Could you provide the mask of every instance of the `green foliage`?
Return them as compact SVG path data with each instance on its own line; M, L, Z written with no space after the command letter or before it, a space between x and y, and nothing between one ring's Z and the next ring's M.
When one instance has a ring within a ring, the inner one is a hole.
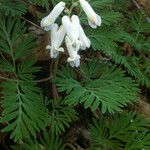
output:
M58 3L62 1L61 0L52 0L52 2L54 6ZM67 3L65 4L67 5L71 5L71 0L63 0L63 2Z
M142 53L143 53L144 50L144 53L148 53L150 48L150 39L144 36L144 33L148 34L149 32L150 34L149 27L150 29L150 24L144 19L146 19L144 14L143 14L139 12L134 12L131 16L131 13L128 17L127 22L129 22L127 26L129 31L127 32L130 32L125 39L125 41L126 41L131 44L134 48Z
M149 51L149 38L145 39L143 35L139 34L145 32L147 33L148 27L149 29L149 24L143 21L143 22L141 24L141 20L139 17L143 17L143 15L141 14L135 19L135 17L132 17L131 21L131 25L128 25L133 27L135 23L135 27L133 33L130 33L130 34L126 32L122 29L117 27L108 27L104 26L94 31L88 27L86 28L86 32L91 41L93 50L102 52L103 53L109 58L115 62L115 63L123 65L123 66L127 72L137 80L137 82L148 87L150 86L150 79L149 77L142 68L141 65L143 63L143 59L141 58L139 59L133 52L132 56L125 56L124 54L124 50L119 45L123 42L128 42L132 46L141 52L141 55L147 55ZM140 20L140 22L135 22L138 21ZM143 20L145 19L143 18L141 19ZM139 24L139 26L136 25ZM132 29L133 31L132 27L130 30Z
M120 114L116 114L108 118L106 117L100 116L100 118L98 121L94 120L94 122L91 126L90 129L92 140L92 150L102 150L106 149L113 150L117 149L122 150L139 150L143 149L148 150L150 146L150 133L147 128L149 126L149 122L140 115L138 116L134 114L136 113L124 112Z
M49 122L48 124L50 128L51 133L56 134L57 136L62 134L65 130L65 128L71 126L68 124L77 119L77 114L73 108L72 106L68 106L65 102L64 100L58 99L56 100L52 100L50 101L51 105L51 109L49 110L52 110L48 113L50 114L48 122Z
M63 66L64 59L66 59L65 55L61 55L59 63L50 60L52 73L58 72L56 76L52 74L52 80L47 84L57 86L52 89L52 95L46 99L42 92L34 80L34 75L38 74L40 69L37 65L36 60L32 54L32 51L36 45L35 39L32 33L28 33L26 26L29 26L22 21L17 19L23 15L26 16L30 5L35 5L37 15L45 16L43 12L45 9L48 14L60 0L0 0L0 7L0 72L5 76L0 76L2 80L0 87L1 89L1 102L2 112L0 121L3 128L1 132L7 132L16 143L11 148L15 150L38 150L42 149L49 150L63 150L64 147L60 138L72 122L76 120L78 115L74 107L77 105L83 105L85 109L90 108L92 111L99 110L103 111L98 120L94 119L90 126L91 140L91 150L150 150L150 133L148 127L150 126L149 122L142 117L132 113L122 111L124 106L138 102L139 93L140 91L138 85L142 85L145 92L150 86L150 63L149 59L150 45L150 23L147 22L146 17L143 11L136 12L131 9L132 1L118 0L88 0L95 12L101 16L102 20L102 25L95 30L90 28L88 24L87 18L79 3L77 7L73 8L72 14L79 15L82 26L91 43L91 47L86 51L79 51L80 57L82 54L81 64L79 68L71 68L67 66ZM68 9L72 4L72 0L64 0ZM59 17L58 22L61 23L61 17ZM37 7L39 5L45 8ZM8 79L5 75L9 76Z
M11 137L16 141L18 141L31 136L36 137L36 132L41 130L39 129L44 129L47 124L48 116L45 108L43 104L43 98L40 93L40 91L36 84L32 83L33 77L32 73L36 73L40 69L33 66L36 62L34 58L29 57L29 53L31 56L31 50L35 45L33 41L34 39L29 35L25 35L25 31L24 24L19 21L15 19L10 18L6 20L2 19L0 23L0 41L1 39L0 47L0 51L6 53L10 57L10 61L6 60L7 59L2 58L0 62L1 71L11 72L14 76L14 80L2 82L1 87L4 89L0 92L3 96L2 105L3 109L1 122L7 123L7 126L1 131L6 132L11 131ZM3 67L8 66L5 68Z
M61 139L57 136L51 135L53 134L49 135L46 130L45 132L44 130L43 135L39 140L39 141L35 139L33 140L29 139L25 141L27 142L21 144L15 145L17 146L12 146L12 149L15 150L43 150L41 149L50 150L62 150L64 149Z
M90 4L96 13L101 16L102 20L102 24L105 25L110 26L110 25L115 23L116 24L118 20L120 20L122 18L122 14L119 12L113 10L112 7L114 4L114 0L95 0L93 1L89 1ZM83 12L82 14L81 12L81 17L82 23L87 24L87 18ZM81 11L82 12L82 8Z
M49 7L49 1L47 0L28 0L28 2L35 5L35 4L46 8L48 9Z
M0 13L7 15L5 16L10 16L10 15L12 16L19 15L19 16L25 13L26 13L27 7L26 3L22 0L1 0L0 3Z
M114 52L115 54L116 49L118 46L116 42L122 41L121 40L122 38L125 33L119 28L113 27L104 27L106 26L102 27L94 31L92 29L88 28L86 28L86 32L91 41L92 47L96 52L98 50L103 52L111 56Z
M134 83L130 78L126 77L122 71L118 69L115 69L115 67L109 67L105 66L105 69L101 71L99 76L95 79L89 78L88 80L86 77L86 73L82 76L80 82L75 76L75 75L74 71L68 68L63 68L60 72L59 70L58 75L56 79L56 85L57 85L60 92L62 92L66 91L67 96L65 98L68 103L74 105L80 103L84 103L84 107L86 108L91 107L93 111L97 109L100 104L103 113L107 111L109 112L120 111L121 107L125 106L129 103L131 103L137 101L137 97L138 89ZM82 71L85 72L91 72L91 68L93 67L93 64L89 64L88 63L89 67L83 67ZM97 64L98 65L100 64L96 63L95 63L95 69ZM85 77L86 79L83 78Z

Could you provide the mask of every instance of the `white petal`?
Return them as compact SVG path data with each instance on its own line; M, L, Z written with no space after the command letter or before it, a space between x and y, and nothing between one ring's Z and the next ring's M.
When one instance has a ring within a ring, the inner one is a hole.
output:
M61 48L56 49L58 48L54 48L57 50L55 51L64 52L64 48L60 47Z
M79 67L80 63L80 56L78 54L76 58L74 61L71 61L69 62L72 67Z
M70 18L68 16L64 16L62 19L62 23L64 26L67 36L71 39L73 39L72 25Z
M50 56L52 58L56 58L58 55L58 50L57 52L53 46L51 47Z
M56 58L58 56L58 52L64 52L64 49L61 47L60 47L63 41L65 34L64 27L62 26L59 28L57 24L52 24L51 27L51 35L50 33L51 39L51 58Z
M97 26L101 26L102 21L100 16L98 15L96 15L97 19Z
M58 29L58 25L56 24L52 24L51 29L51 34L50 32L51 38L51 45L54 45L55 41L56 43L57 38L57 34L56 33Z
M101 20L100 16L96 14L92 7L90 5L86 0L79 0L82 8L86 14L88 18L88 22L90 26L90 27L94 28L98 28L96 27L101 25Z
M65 7L65 3L63 2L59 2L53 9L51 13L47 16L42 19L41 22L41 27L44 27L42 28L47 27L54 23L56 19L57 19L64 9Z
M56 44L57 43L55 46L58 47L60 47L64 39L66 33L65 32L64 26L62 24L59 29L56 33L57 35L56 34L57 38Z
M73 19L75 18L71 18L71 20L68 16L64 16L62 19L62 23L64 26L66 33L70 40L71 40L72 44L76 45L77 43L78 38L79 36L79 32L78 27L76 22L77 21Z
M79 26L80 22L78 16L77 15L73 15L71 18L73 30L74 38L77 40L79 36Z
M42 28L46 31L50 31L51 30L51 26L46 26L48 27L44 27Z
M79 0L80 4L82 8L86 14L88 18L92 18L90 17L95 15L95 14L94 10L92 8L89 3L85 0Z
M80 56L78 54L74 62L75 66L75 67L79 67L80 63Z
M91 28L96 29L97 27L97 23L96 25L93 21L89 20L88 21L88 22Z
M65 31L63 25L62 26L61 25L59 29L57 24L53 24L52 26L51 33L51 44L54 45L55 48L58 49L59 49L59 48L61 45L64 39L65 33Z
M85 34L83 29L81 25L79 23L79 39L81 43L81 49L85 50L87 46L87 48L89 48L91 44L90 40L89 40Z
M68 53L70 57L69 56L68 61L74 61L77 55L77 51L75 51L71 41L68 36L66 36L65 41L68 52Z
M48 45L47 44L46 49L51 49L51 47L52 46Z
M65 39L67 49L70 57L66 60L70 63L70 65L73 67L78 67L80 64L80 56L76 53L79 51L75 51L74 47L72 45L71 41L67 35Z

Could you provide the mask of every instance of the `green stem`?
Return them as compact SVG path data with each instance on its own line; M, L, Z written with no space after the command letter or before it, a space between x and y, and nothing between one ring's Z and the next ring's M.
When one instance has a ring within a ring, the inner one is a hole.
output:
M59 61L59 57L58 59L55 59L53 66L53 75L51 76L55 77L57 73L58 65Z
M72 4L68 14L69 17L71 17L72 12L75 7L76 7L75 2L75 0L72 0Z
M137 41L139 36L141 23L142 19L142 16L140 16L140 19L139 19L137 31L135 41L136 39L136 43Z

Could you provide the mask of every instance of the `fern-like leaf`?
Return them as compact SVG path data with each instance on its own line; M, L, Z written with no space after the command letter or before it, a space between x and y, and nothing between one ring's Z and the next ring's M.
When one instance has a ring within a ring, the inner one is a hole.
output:
M66 127L67 127L71 126L68 124L77 119L77 114L75 110L74 111L73 107L69 106L68 108L68 105L64 102L66 101L59 99L61 100L57 99L59 100L52 100L51 102L51 106L52 108L50 112L48 113L50 114L48 122L49 122L48 124L50 127L50 131L54 134L58 136L59 135L65 131Z
M35 5L35 4L46 8L48 9L49 7L49 1L47 0L28 0L28 2Z
M64 150L64 145L63 147L62 141L57 135L57 137L51 134L48 134L46 130L45 130L39 140L33 139L35 140L27 139L24 143L20 144L16 145L17 146L12 146L12 149L15 150L43 150L41 149L50 150Z
M1 13L6 15L7 16L12 16L19 15L19 16L25 13L26 13L27 7L26 3L22 0L1 0L0 3L0 11Z
M123 112L123 113L115 115L107 119L106 117L102 117L102 115L98 121L94 120L94 122L91 126L90 128L92 140L92 150L101 149L107 149L114 150L116 149L125 150L123 149L128 150L149 149L150 147L150 143L149 145L150 139L150 134L147 128L149 126L149 122L143 117L141 116L137 116L133 113L127 112Z
M75 76L70 69L64 69L59 72L57 77L56 80L56 85L57 85L60 92L62 92L66 91L67 95L65 99L69 104L73 104L73 105L84 102L84 107L87 108L91 106L92 110L93 110L97 109L101 104L101 108L103 112L107 111L112 112L121 110L121 107L125 106L129 103L131 103L137 101L137 95L138 89L134 83L130 78L124 76L123 72L119 69L117 70L112 67L113 68L108 68L102 71L98 79L82 80L80 82L76 80Z
M150 86L150 81L149 77L145 74L144 73L140 67L140 61L135 58L137 57L131 56L133 57L124 56L122 55L122 51L117 43L119 42L127 41L127 39L130 39L129 35L125 32L122 30L118 28L113 29L110 27L106 29L106 27L101 27L103 28L96 30L98 31L92 31L91 29L87 28L86 30L89 37L92 42L92 48L96 51L100 51L116 63L119 64L123 65L129 74L134 77L140 84L145 85L148 87Z
M1 131L6 132L11 131L11 137L16 141L18 141L31 136L35 137L37 131L44 129L48 122L48 115L44 106L43 102L43 98L40 93L41 93L40 89L32 82L33 78L32 73L36 73L39 69L39 68L33 66L36 62L34 58L29 57L29 53L31 56L31 50L35 44L32 37L29 35L24 35L25 33L24 23L22 23L18 20L10 18L6 19L2 19L0 25L0 40L2 41L0 44L0 51L8 55L10 59L6 60L6 58L2 58L0 66L2 67L9 66L6 68L0 70L2 71L11 72L14 78L10 81L6 81L1 84L3 90L1 91L2 97L2 104L3 110L2 114L1 123L7 123L6 127Z

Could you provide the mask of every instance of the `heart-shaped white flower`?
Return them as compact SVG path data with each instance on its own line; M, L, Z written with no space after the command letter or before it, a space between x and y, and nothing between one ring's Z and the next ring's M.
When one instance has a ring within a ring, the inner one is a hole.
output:
M71 20L68 16L64 16L62 19L62 24L63 24L67 35L71 41L72 45L73 47L74 45L74 49L78 51L80 47L78 47L79 43L79 28L77 24L73 19L72 17Z

